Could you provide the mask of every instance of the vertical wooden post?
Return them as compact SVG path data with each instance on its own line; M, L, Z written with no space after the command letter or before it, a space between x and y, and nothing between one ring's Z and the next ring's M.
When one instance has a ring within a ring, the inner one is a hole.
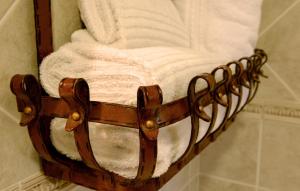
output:
M37 56L38 66L39 66L43 59L45 57L50 54L53 50L53 41L52 28L51 7L51 0L34 0L34 12L35 18L36 38Z

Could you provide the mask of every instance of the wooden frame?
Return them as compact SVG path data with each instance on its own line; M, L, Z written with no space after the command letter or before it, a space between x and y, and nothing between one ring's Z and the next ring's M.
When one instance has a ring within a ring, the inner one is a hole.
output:
M137 93L137 107L109 103L90 101L88 84L82 79L75 79L67 78L61 81L59 88L60 98L54 98L46 95L38 81L31 75L15 75L11 81L11 90L16 96L18 109L22 114L20 125L28 127L30 137L35 148L42 160L42 166L46 175L53 177L70 181L94 189L106 191L127 191L140 190L155 191L160 188L178 172L193 158L212 142L225 130L239 112L239 108L243 94L243 87L247 87L250 91L247 102L251 101L255 95L259 84L259 76L263 76L261 68L267 60L266 54L261 50L257 49L252 57L243 58L238 61L217 67L212 73L205 73L191 79L187 92L187 96L169 103L162 104L163 99L161 90L158 85L140 87ZM137 176L133 179L129 179L108 171L99 166L93 154L89 139L88 121L123 126L119 128L132 128L139 129L140 147L140 156ZM159 177L152 178L156 164L157 154L157 138L159 129L184 119L189 116L191 117L191 135L188 147L182 157L170 167L168 171ZM37 45L39 63L49 54L53 51L52 40L50 0L34 0L35 10ZM55 149L50 139L50 122L54 117L67 118L66 131L73 131L78 151L83 161L72 160L61 154ZM218 129L211 134L217 115L218 104L226 107L226 115ZM210 123L209 129L200 142L196 142L199 129L199 118ZM239 101L233 115L229 117L232 101L232 95L239 96ZM220 69L223 73L223 80L216 83L214 75ZM197 92L195 88L200 81L206 83L207 88ZM212 115L208 115L203 108L209 104L213 105ZM233 75L232 67L236 68ZM246 62L246 69L242 63ZM226 99L224 100L222 95L226 95Z

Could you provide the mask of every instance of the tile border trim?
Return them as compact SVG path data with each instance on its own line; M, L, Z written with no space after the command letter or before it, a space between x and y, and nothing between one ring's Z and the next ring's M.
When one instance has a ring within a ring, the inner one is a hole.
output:
M14 185L8 187L3 190L6 191L46 191L44 190L50 191L54 191L58 189L62 191L65 191L70 190L75 187L75 185L64 181L45 176L42 172L40 172L27 178L23 180L22 180Z
M300 108L295 108L287 106L271 105L253 104L249 104L246 108L245 106L244 112L257 113L262 113L275 116L288 117L292 118L296 118L300 119Z

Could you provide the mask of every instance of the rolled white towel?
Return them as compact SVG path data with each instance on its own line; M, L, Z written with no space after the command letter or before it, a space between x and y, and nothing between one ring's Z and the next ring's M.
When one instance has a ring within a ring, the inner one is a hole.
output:
M118 48L137 48L155 46L176 46L189 47L190 45L188 32L187 32L177 10L171 0L101 0L78 0L79 7L82 19L87 29L94 38L100 43Z
M100 1L94 0L78 0L78 3L81 15L81 19L82 19L89 32L91 33L93 37L101 43L106 44L110 44L117 40L117 36L118 28L117 24L115 20L112 8L110 5L110 0L104 0Z
M143 85L150 84L154 82L150 72L146 70L143 65L128 57L127 54L115 49L101 46L91 43L71 43L65 45L45 59L44 60L40 68L41 82L43 86L50 95L57 97L58 95L58 85L61 80L66 77L73 78L84 78L88 83L91 90L90 95L92 100L103 100L109 102L115 102L125 104L134 104L136 101L136 92L138 87Z
M155 47L121 50L100 45L96 43L73 42L65 45L49 56L45 58L40 68L40 72L41 82L46 91L52 96L58 97L58 85L61 80L66 77L73 78L84 78L88 83L90 88L91 100L131 105L136 105L136 93L139 86L159 84L163 91L164 103L186 96L186 91L191 77L206 72L211 72L215 67L228 61L224 56L215 57L215 56L210 57L200 56L190 49L175 47L171 48L167 47Z

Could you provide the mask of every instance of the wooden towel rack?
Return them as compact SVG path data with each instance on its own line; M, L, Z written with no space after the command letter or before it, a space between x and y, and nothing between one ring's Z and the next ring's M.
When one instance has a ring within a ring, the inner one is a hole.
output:
M219 66L211 73L204 73L191 79L187 92L187 96L169 103L162 104L163 97L159 85L140 87L137 93L137 107L93 101L89 100L89 87L85 80L67 78L61 81L59 85L60 98L56 98L46 95L37 79L31 75L15 75L11 81L11 89L16 97L18 109L22 114L20 124L28 127L29 134L35 148L42 160L42 166L46 175L76 183L94 189L106 191L155 191L160 188L177 173L192 159L221 134L228 127L240 110L238 110L243 96L243 87L249 88L250 92L247 99L247 104L251 101L257 92L260 76L264 76L261 69L268 59L263 50L256 49L253 56L242 58L238 61ZM129 179L103 169L96 161L90 144L88 121L121 126L120 128L134 128L139 130L140 146L139 164L137 176L133 179ZM189 116L191 117L191 135L188 147L184 154L177 162L173 163L166 173L156 178L152 178L156 164L157 156L157 140L159 129L184 119ZM53 50L52 40L51 7L51 0L34 0L38 64L40 64L44 57L50 54ZM73 160L59 153L54 147L50 138L50 122L55 117L67 119L66 131L73 131L78 151L83 161ZM218 129L211 133L213 127L216 120L218 103L226 108L225 118ZM201 141L197 142L199 127L199 118L211 123L208 131ZM238 103L233 115L229 117L232 100L232 95L239 96ZM201 81L207 83L207 88L197 92L194 87ZM223 80L218 83L215 79L215 73L220 70L223 72ZM211 103L213 107L212 116L208 115L203 108ZM235 65L234 75L231 69ZM242 62L246 63L247 67L243 66ZM221 98L226 95L226 100Z

